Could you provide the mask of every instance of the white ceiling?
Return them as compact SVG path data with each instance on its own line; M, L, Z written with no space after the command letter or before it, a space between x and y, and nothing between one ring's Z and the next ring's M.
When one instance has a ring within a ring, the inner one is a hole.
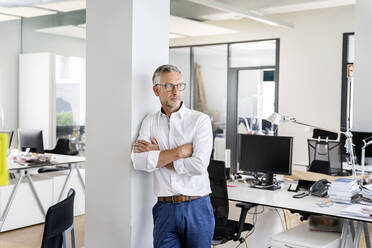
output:
M205 23L206 20L230 20L246 18L254 19L258 16L259 21L274 25L292 26L289 24L276 22L276 20L266 15L268 15L333 7L355 4L355 0L253 0L249 1L245 0L171 0L170 33L170 38L178 38L188 36L217 35L222 34L236 33L237 31ZM86 0L0 0L0 5L16 5L28 3L27 6L17 7L0 7L0 21L6 21L18 19L21 17L25 18L38 16L55 14L59 12L67 12L86 8ZM65 26L45 29L37 32L41 32L59 35L64 35L77 38L85 39L85 23L77 26ZM204 3L213 3L208 5Z

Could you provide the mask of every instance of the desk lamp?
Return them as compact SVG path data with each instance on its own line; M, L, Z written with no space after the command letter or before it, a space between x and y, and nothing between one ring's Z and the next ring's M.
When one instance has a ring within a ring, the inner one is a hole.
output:
M278 125L279 127L280 122L290 122L309 127L314 128L321 129L327 131L345 135L346 139L345 141L345 145L346 153L349 154L351 165L352 163L352 170L353 178L356 179L355 160L356 162L353 146L354 148L354 145L352 139L352 134L350 130L349 129L345 132L341 131L326 129L312 125L305 123L297 121L296 118L282 115L278 113L274 112L274 113L270 115L268 119L274 124ZM371 141L366 145L368 146L372 141Z
M372 136L368 138L363 140L364 146L363 144L362 151L361 159L362 171L362 179L364 178L365 166L365 150L368 146L372 144Z

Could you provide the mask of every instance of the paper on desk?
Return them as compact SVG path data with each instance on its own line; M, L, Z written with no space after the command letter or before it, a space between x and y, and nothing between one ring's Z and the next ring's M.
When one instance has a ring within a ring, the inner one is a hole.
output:
M9 184L9 174L7 168L6 161L7 163L7 157L8 139L8 134L2 133L0 135L0 186L7 185Z
M342 210L341 213L341 214L358 217L368 218L372 218L372 206L369 206L357 204L353 204L348 207Z

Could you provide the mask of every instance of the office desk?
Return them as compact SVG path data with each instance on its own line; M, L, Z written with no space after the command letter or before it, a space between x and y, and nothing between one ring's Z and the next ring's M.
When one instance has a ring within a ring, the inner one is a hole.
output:
M85 162L85 157L63 155L55 154L47 154L52 156L51 162L33 164L31 163L23 165L17 163L11 160L7 160L7 165L9 172L17 174L17 179L16 183L8 200L6 206L0 219L0 231L1 231L5 222L13 201L17 193L17 191L24 177L28 178L27 179L33 194L41 211L44 216L46 215L46 211L43 206L41 202L40 198L37 192L32 179L30 175L31 172L36 171L41 168L45 168L52 167L50 168L61 167L68 167L69 173L65 180L64 184L61 191L59 195L58 201L60 201L64 193L74 170L76 170L78 174L81 184L85 190L85 184L82 176L79 169L78 164Z
M367 223L372 223L372 218L364 218L344 215L339 212L349 205L335 203L328 207L320 207L318 204L328 200L328 199L311 196L308 196L300 199L296 199L292 197L297 192L287 192L287 185L282 185L281 189L273 191L253 188L250 188L248 184L231 182L227 184L234 187L228 187L229 200L234 201L250 203L265 206L291 210L313 214L324 215L345 219L341 237L342 241L341 247L346 247L346 240L349 234L353 237L354 247L359 247L360 236L363 227L364 231L365 231L366 247L371 248ZM353 221L357 221L357 227L355 231Z

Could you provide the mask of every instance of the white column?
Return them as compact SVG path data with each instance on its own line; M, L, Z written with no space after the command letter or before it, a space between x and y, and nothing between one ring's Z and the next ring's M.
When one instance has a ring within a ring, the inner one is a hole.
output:
M87 160L86 181L87 185L86 196L86 241L85 246L90 248L99 247L152 247L152 220L151 209L155 199L153 191L151 174L134 171L130 160L131 146L137 135L138 129L142 120L146 114L157 111L160 106L152 91L151 75L157 66L168 62L169 4L169 0L134 0L130 1L114 0L98 1L87 1L87 150L86 154Z
M355 66L354 64L355 72L354 88L353 125L353 130L358 131L365 131L372 132L372 117L371 110L372 104L371 100L372 94L372 78L371 74L372 54L372 31L371 27L372 19L372 0L357 0L356 4L355 13Z

